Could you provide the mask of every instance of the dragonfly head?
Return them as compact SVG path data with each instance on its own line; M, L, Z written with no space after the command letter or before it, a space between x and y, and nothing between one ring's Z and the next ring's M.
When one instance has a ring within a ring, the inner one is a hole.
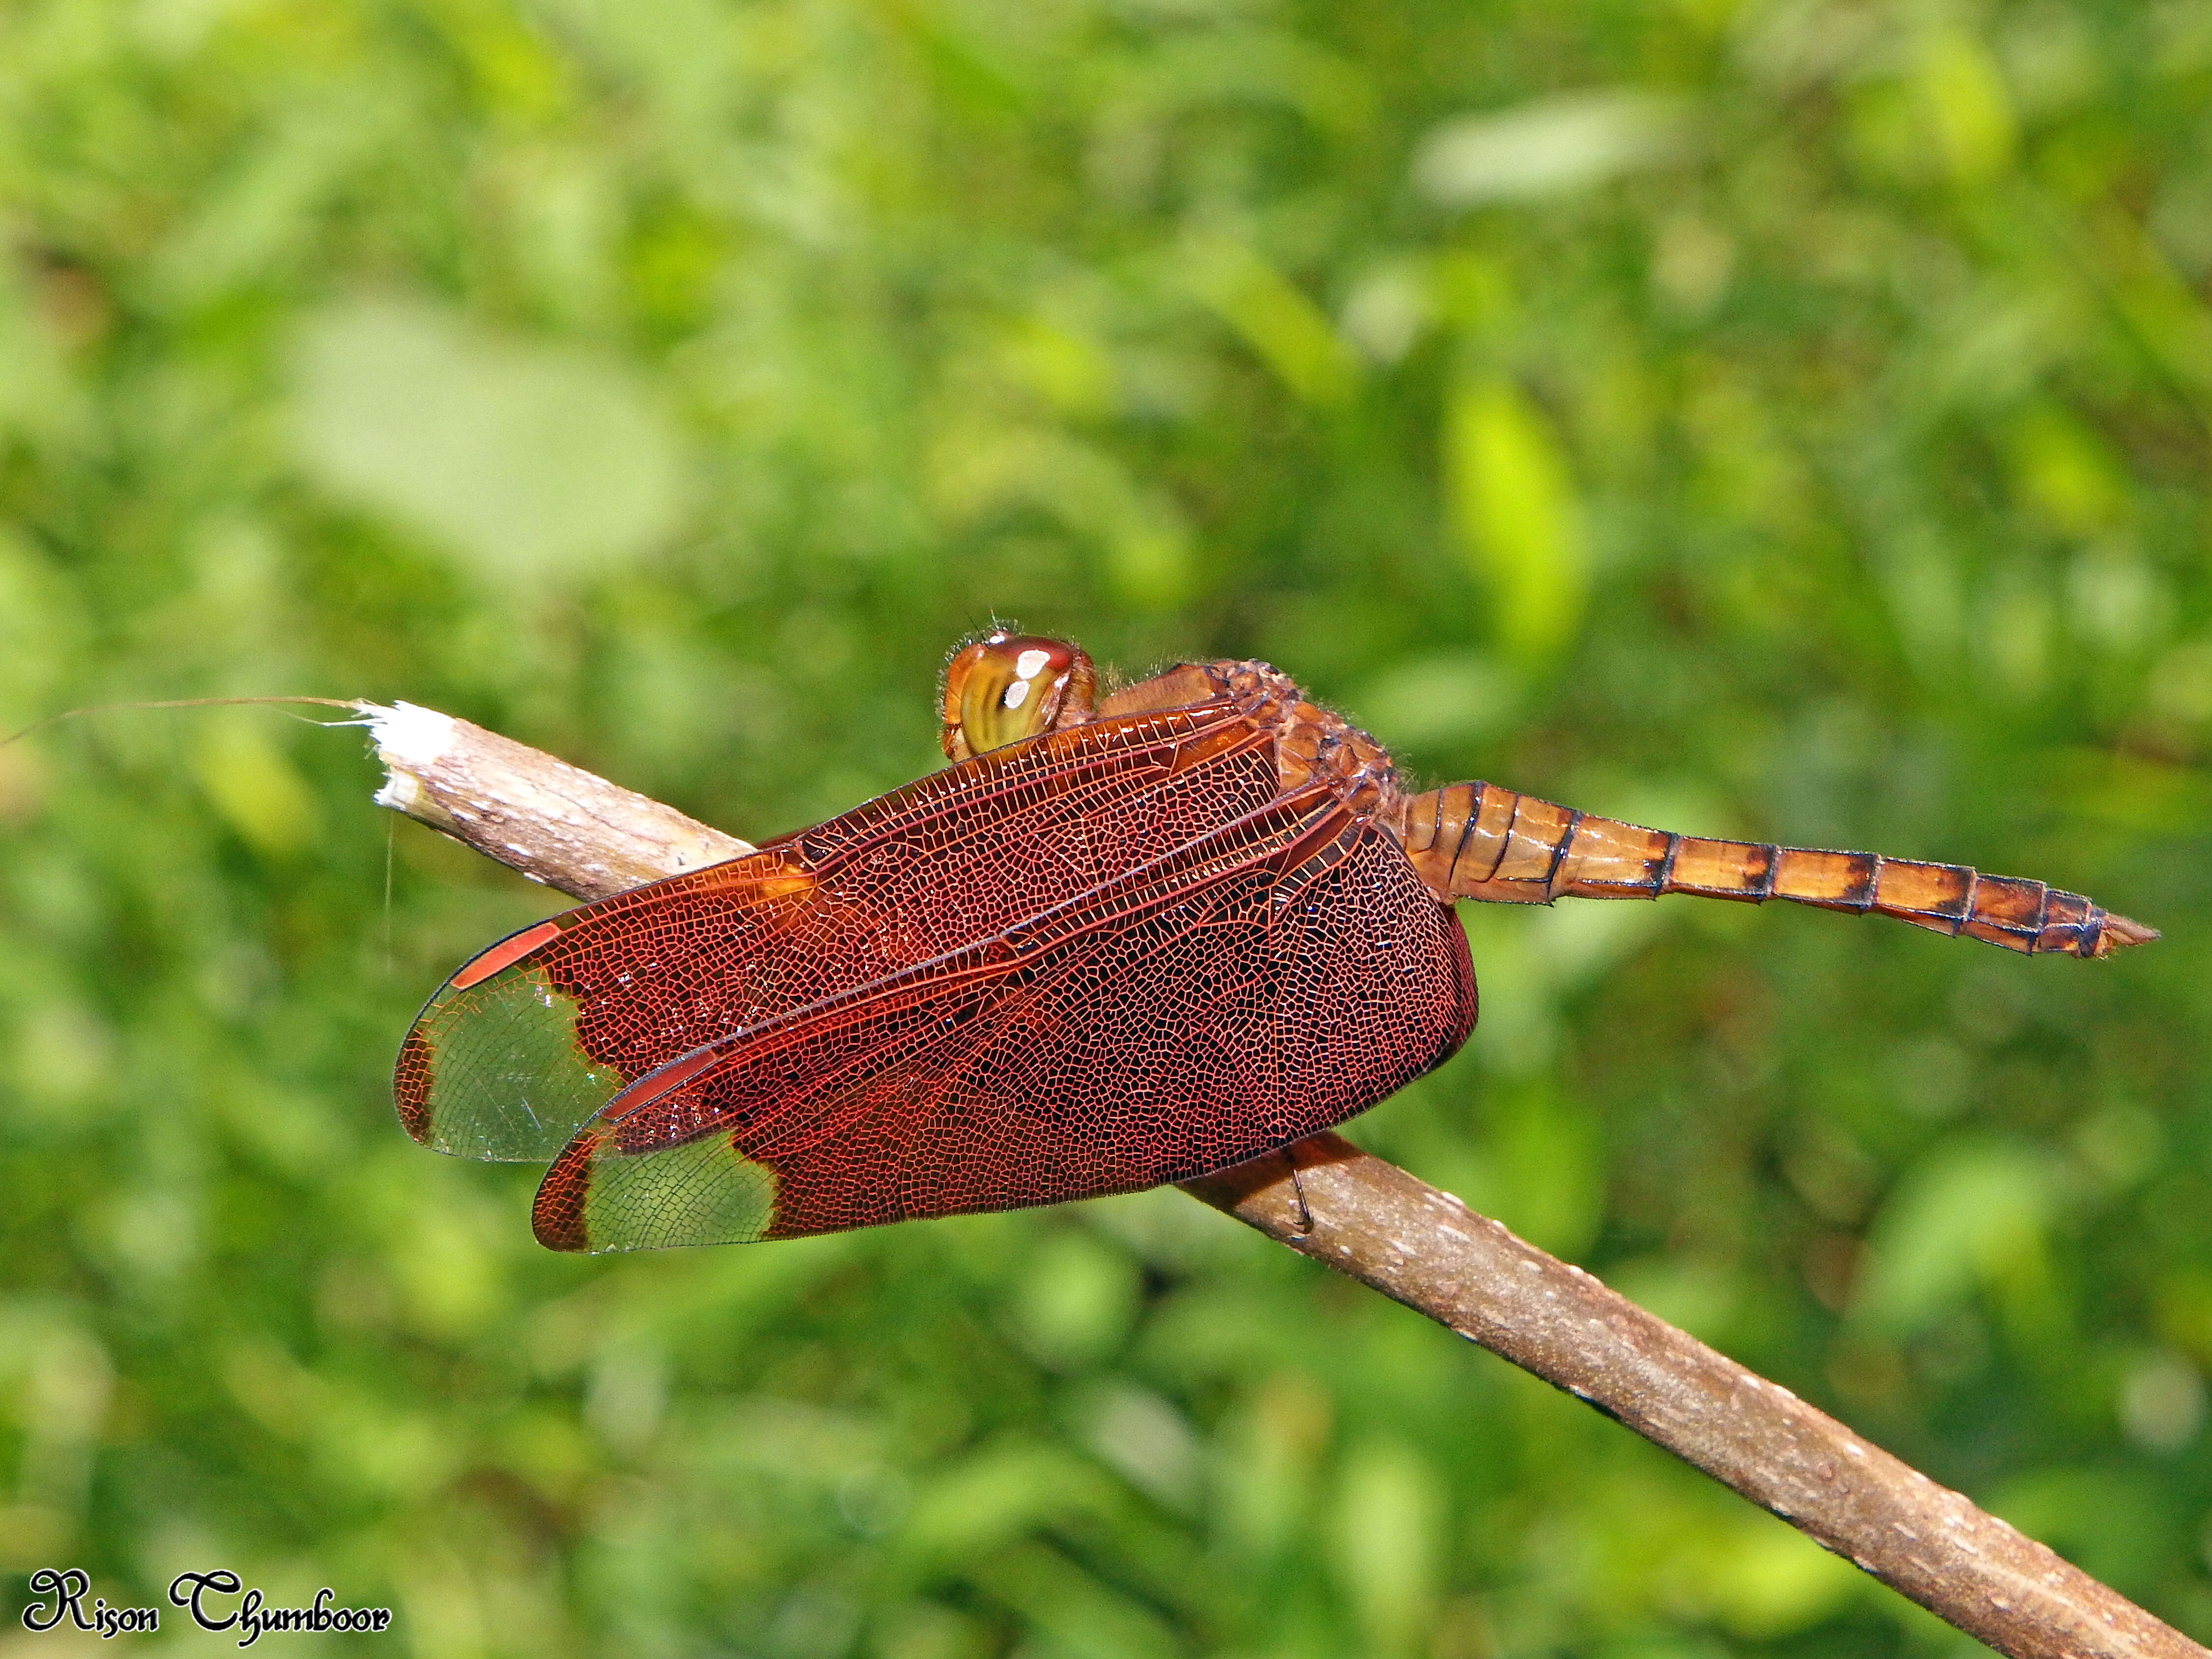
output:
M946 665L941 700L942 741L946 756L957 762L1042 732L1082 723L1092 717L1097 679L1091 659L1079 647L1066 641L997 629L957 651Z

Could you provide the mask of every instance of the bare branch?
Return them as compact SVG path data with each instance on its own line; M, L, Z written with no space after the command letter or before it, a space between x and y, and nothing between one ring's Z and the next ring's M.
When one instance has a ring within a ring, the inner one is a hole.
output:
M1184 1190L1325 1266L1366 1284L1589 1403L1725 1484L1963 1631L2016 1659L2212 1659L2205 1650L2037 1543L1858 1437L1833 1419L1438 1191L1330 1133L1186 1185ZM377 799L549 885L586 900L751 850L746 844L512 740L429 710L362 705L389 776Z
M585 900L603 897L659 878L723 861L754 851L751 844L690 819L672 809L472 723L404 702L391 708L360 703L387 777L374 800L442 832L543 884Z
M1185 1185L1186 1190L1326 1266L1368 1285L1590 1404L1731 1487L1956 1626L2016 1659L2103 1656L2164 1659L2207 1651L2020 1532L1854 1434L1836 1420L1509 1232L1504 1226L1333 1134L1320 1134L1268 1158ZM1310 1231L1288 1178L1294 1157Z

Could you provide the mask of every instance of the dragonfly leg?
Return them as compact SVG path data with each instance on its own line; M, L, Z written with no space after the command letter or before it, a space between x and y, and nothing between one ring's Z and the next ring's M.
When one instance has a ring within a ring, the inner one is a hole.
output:
M1304 1194L1297 1158L1297 1146L1300 1143L1294 1142L1282 1149L1288 1167L1299 1219L1295 1232L1301 1237L1312 1233L1315 1225L1312 1213Z

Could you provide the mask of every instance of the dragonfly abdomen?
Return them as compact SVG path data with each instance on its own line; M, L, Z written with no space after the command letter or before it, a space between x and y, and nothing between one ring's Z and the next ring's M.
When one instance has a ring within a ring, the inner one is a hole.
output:
M1870 911L1954 936L1963 934L2021 952L2096 957L2158 937L2155 932L2078 896L2032 880L1984 874L1968 866L1887 858L1881 855L1687 836L1586 814L1487 783L1457 784L1413 798L1407 804L1405 850L1432 891L1443 900L1548 903L1559 897L1651 898L1677 893L1753 903L1774 898L1862 914Z

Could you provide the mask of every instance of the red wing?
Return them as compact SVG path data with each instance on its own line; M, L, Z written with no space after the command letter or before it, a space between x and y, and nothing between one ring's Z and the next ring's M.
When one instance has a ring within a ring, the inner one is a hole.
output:
M1221 1168L1339 1121L1396 1089L1452 1051L1474 1023L1474 981L1456 921L1424 891L1395 842L1314 791L1285 799L1002 937L687 1057L625 1091L562 1153L541 1187L535 1219L540 1241L557 1249L606 1250L787 1237L959 1212L1017 1207L1146 1187Z
M1222 703L1095 723L1032 739L948 769L740 860L645 886L540 923L478 956L429 1000L404 1042L395 1077L395 1100L410 1133L440 1150L487 1158L548 1159L624 1085L702 1045L952 951L1187 842L1271 798L1276 787L1268 737Z
M710 978L717 944L749 933L771 933L800 926L814 878L788 849L777 848L662 881L552 918L502 940L465 963L428 1002L404 1040L394 1075L395 1100L403 1123L415 1139L443 1152L489 1159L529 1161L548 1158L635 1073L626 1055L592 1038L592 1032L635 987L669 992L658 1026L679 1043L699 1014L697 989Z

